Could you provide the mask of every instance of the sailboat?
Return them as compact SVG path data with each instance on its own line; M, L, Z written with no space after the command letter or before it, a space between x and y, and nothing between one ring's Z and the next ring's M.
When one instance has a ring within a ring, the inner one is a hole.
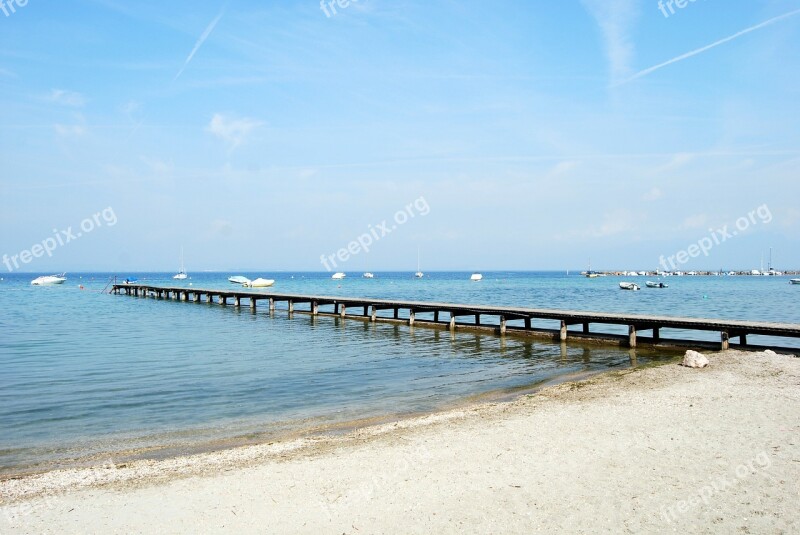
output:
M415 273L415 277L418 278L423 278L424 276L420 269L420 253L418 248L418 253L417 272Z
M596 272L591 269L591 260L589 260L588 267L587 271L583 272L584 276L588 278L596 278L600 276L600 274Z
M173 279L178 280L184 280L188 278L188 277L185 271L184 263L183 246L181 249L181 265L179 273L173 276Z

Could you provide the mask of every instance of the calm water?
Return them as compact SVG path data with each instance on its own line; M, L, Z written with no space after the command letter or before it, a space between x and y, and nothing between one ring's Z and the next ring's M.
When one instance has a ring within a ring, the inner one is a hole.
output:
M36 469L100 455L132 456L134 450L147 449L149 455L273 437L290 431L386 415L429 411L481 394L533 386L571 375L630 365L631 354L627 349L560 345L475 334L446 332L305 315L270 314L264 306L254 315L249 310L102 295L108 274L71 274L63 286L30 287L32 276L11 274L0 281L0 430L0 474ZM469 273L430 273L421 281L406 273L378 273L372 281L355 276L338 282L321 273L238 274L276 278L275 291L299 293L659 314L800 323L799 286L790 286L786 277L688 277L668 279L670 289L621 292L615 278L588 279L562 273L485 273L481 283L469 283ZM181 284L221 288L231 287L225 274L194 274ZM636 353L638 364L675 355L668 352L639 349ZM168 274L136 274L140 282L173 284Z

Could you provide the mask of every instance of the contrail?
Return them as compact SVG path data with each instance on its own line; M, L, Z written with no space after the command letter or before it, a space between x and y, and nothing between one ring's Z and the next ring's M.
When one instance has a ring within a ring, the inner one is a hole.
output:
M694 56L733 40L744 35L775 23L787 18L800 14L800 9L798 9L770 19L761 23L738 32L728 37L724 38L706 46L702 47L641 71L637 73L625 80L612 85L611 87L616 87L645 76L664 67Z
M210 35L221 18L224 14L224 8L219 14L207 27L195 44L195 45L185 61L184 64L174 78L173 82L179 78L191 61L196 53Z

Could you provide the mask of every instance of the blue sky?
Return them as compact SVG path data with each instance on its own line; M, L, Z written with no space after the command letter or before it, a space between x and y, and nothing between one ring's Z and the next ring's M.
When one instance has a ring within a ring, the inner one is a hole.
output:
M427 208L340 265L345 271L414 270L419 247L425 270L558 269L607 268L648 269L766 205L771 218L751 218L747 228L682 265L683 269L756 268L772 247L778 268L800 268L800 193L800 2L699 0L661 11L657 0L503 1L360 0L326 15L317 1L127 2L120 0L30 0L20 6L4 0L8 16L0 9L0 254L17 255L110 207L115 225L97 217L90 231L20 266L20 271L176 270L183 246L188 270L323 270L321 260L422 197Z

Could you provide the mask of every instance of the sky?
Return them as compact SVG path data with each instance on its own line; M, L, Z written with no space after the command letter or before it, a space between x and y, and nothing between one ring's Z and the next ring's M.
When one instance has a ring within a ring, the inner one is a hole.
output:
M777 269L800 269L800 2L785 0L685 0L679 4L668 0L458 1L452 0L249 1L2 0L0 16L0 272L178 270L183 249L186 270L416 271L418 252L423 271L607 269L759 269L771 256Z

